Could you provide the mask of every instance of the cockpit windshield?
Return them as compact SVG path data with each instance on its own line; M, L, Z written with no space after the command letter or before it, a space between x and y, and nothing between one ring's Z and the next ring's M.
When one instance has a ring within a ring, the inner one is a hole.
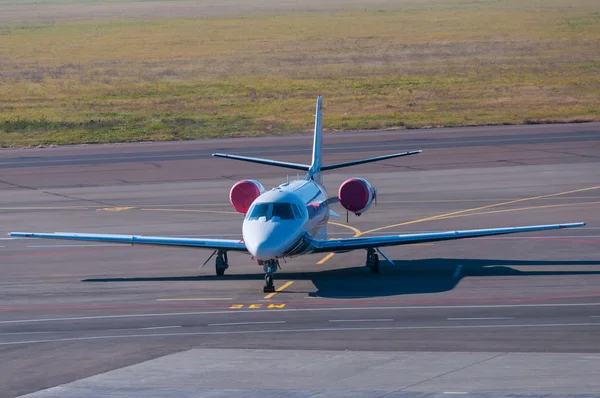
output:
M292 220L301 218L301 214L298 208L295 204L287 203L259 203L254 205L248 214L247 219L250 220L257 220L262 217L265 217L265 220L269 220L276 216L280 220Z
M250 220L256 220L260 218L260 217L264 217L268 219L269 214L269 210L270 204L268 203L260 203L255 205L254 205L250 212L249 213L247 219Z
M278 217L282 220L293 220L294 216L292 211L291 204L287 203L274 203L273 206L273 212L272 216L274 217Z

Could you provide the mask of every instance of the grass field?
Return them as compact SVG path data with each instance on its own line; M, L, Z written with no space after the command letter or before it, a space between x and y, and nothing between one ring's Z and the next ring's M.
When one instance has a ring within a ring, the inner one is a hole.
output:
M70 7L64 18L45 19L43 11L28 21L30 3L0 0L0 15L11 15L11 19L0 19L0 146L184 139L206 137L295 133L311 128L316 94L324 94L326 130L469 125L600 120L600 2L596 0L468 0L423 1L389 0L378 6L327 0L315 2L312 9L295 9L283 1L280 13L276 7L255 10L232 7L239 14L211 9L214 15L203 17L201 2L171 2L172 12L165 16L164 2L142 0L134 2L50 0L54 14L59 6ZM117 7L144 7L143 17L131 18Z

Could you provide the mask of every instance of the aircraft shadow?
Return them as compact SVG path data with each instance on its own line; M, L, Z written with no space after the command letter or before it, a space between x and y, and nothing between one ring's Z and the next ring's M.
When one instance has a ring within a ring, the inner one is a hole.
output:
M556 271L540 270L522 271L511 267L536 266L600 266L600 261L541 261L486 259L468 259L436 258L434 259L408 260L395 260L395 266L383 261L380 266L380 274L374 275L364 266L350 267L338 269L312 272L279 272L275 274L276 280L310 280L315 285L316 291L301 291L291 288L279 293L302 293L317 297L350 299L351 298L367 298L413 294L439 293L451 290L465 277L490 276L533 276L556 275L600 275L600 271L576 270L564 270ZM102 278L86 279L81 282L155 282L239 280L260 281L265 277L260 272L250 274L229 274L221 277L210 275L187 276L143 277L117 278ZM458 277L454 277L459 264L463 266Z

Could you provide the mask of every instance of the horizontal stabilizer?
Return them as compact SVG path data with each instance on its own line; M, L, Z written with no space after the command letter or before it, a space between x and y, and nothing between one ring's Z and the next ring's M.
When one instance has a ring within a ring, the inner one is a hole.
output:
M336 217L341 217L339 216L341 215L336 212L330 209L329 211L331 216Z
M341 163L334 164L325 166L321 166L321 171L325 171L330 170L352 166L357 165L379 161L384 160L401 157L417 154L422 152L422 149L417 151L412 151L381 156L363 159Z
M232 159L254 163L262 164L292 169L306 171L310 170L310 166L301 164L286 162L260 158L250 157L235 155L215 153L211 156L216 157Z

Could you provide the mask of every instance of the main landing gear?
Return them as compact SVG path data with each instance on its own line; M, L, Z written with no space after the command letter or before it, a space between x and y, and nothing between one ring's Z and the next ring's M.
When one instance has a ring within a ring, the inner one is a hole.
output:
M366 266L370 269L373 274L375 274L379 273L379 257L377 253L376 255L375 249L369 248L368 250L367 248L367 253Z
M216 258L215 264L216 274L218 276L223 276L225 272L225 270L229 268L227 253L226 251L218 251Z
M263 262L263 266L265 274L265 284L263 290L264 293L270 293L275 292L274 282L273 279L273 275L277 270L279 266L278 260L268 260Z

